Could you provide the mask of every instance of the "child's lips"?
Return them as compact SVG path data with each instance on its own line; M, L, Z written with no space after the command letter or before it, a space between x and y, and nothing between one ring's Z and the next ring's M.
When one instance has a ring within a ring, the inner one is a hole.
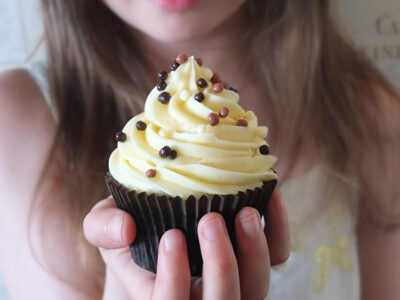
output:
M162 9L166 11L181 11L191 9L196 4L197 0L150 0L150 1L158 6Z

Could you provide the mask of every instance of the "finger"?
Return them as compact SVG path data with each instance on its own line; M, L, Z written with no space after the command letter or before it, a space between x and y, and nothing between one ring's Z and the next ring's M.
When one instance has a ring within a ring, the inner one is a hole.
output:
M185 237L181 231L174 229L166 232L163 236L160 242L157 267L157 271L154 290L152 300L187 300L190 296L190 292L191 278L188 259Z
M84 220L83 226L86 239L95 246L105 248L120 248L128 246L133 241L136 234L136 227L132 217L127 213L115 207L115 205L112 198L108 198L98 203L87 215Z
M287 213L281 197L279 192L275 192L272 196L269 204L267 207L265 215L266 223L264 230L268 241L271 265L277 265L282 263L286 261L290 254L290 233Z
M199 239L203 261L203 299L211 300L228 299L240 299L239 275L236 258L232 247L224 221L221 215L214 213L209 213L200 220L198 227Z
M91 210L91 211L97 209L101 208L105 208L116 207L116 204L112 196L110 194L110 196L102 200L95 204Z
M134 239L136 232L136 227L132 217L125 212L117 208L112 197L101 201L93 207L91 211L86 217L84 221L84 233L89 242L98 247L108 270L114 275L123 286L132 299L150 299L154 284L155 273L144 270L134 263L128 246Z
M107 267L107 270L114 275L118 282L120 282L132 300L151 299L152 292L154 287L155 274L140 267L133 261L129 248L129 247L118 249L108 249L100 248L101 255Z
M238 262L240 278L240 283L241 299L256 300L264 299L268 292L269 286L269 278L270 262L267 242L262 229L260 215L256 209L248 207L244 207L238 214L235 220L235 231L238 247L237 251L238 257Z
M190 299L193 300L201 300L206 298L203 298L202 288L203 286L202 282L202 277L192 277L191 284Z

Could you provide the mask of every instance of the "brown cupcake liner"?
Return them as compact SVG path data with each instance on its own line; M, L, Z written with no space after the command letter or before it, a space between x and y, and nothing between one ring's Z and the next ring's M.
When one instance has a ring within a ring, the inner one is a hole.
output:
M155 273L157 268L157 261L159 241L164 233L170 229L176 228L182 231L186 238L191 276L201 276L203 262L197 232L198 223L202 216L210 212L219 212L224 218L235 253L237 248L234 230L234 222L236 214L245 206L255 207L262 216L277 182L276 180L264 182L262 187L232 195L215 195L211 197L204 195L197 199L193 195L185 199L178 197L173 197L165 195L161 196L153 194L139 193L127 189L114 179L111 175L107 174L105 178L106 183L116 203L117 207L127 212L134 218L137 228L136 238L130 247L133 260L141 267Z

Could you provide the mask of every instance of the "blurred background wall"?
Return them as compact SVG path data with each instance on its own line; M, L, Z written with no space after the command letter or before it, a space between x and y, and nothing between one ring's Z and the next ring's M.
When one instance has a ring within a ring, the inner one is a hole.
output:
M332 5L332 12L343 31L354 43L357 47L373 60L380 69L387 75L400 93L400 0L333 0ZM40 17L38 0L0 0L0 70L21 66L35 60L44 58L43 43L40 43L42 35L42 27ZM0 300L5 299L5 293L0 281Z
M42 26L40 18L40 13L39 0L0 0L0 70L11 68L23 65L31 60L37 59L44 56L43 46L40 50L39 46L42 35Z

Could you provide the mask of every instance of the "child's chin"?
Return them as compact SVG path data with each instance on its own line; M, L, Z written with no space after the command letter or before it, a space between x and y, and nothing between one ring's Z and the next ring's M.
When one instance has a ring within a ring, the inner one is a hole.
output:
M167 43L180 42L187 42L192 41L203 36L207 34L206 30L200 26L192 25L188 24L184 25L177 24L172 26L166 26L163 28L151 28L146 30L145 34L158 41Z

